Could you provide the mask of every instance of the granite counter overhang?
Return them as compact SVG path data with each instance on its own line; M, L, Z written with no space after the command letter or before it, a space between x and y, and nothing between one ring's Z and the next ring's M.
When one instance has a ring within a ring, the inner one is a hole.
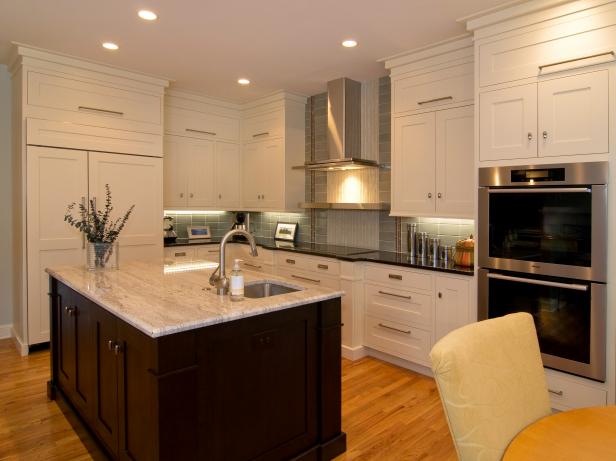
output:
M165 271L164 263L150 263L128 260L119 270L103 271L87 271L84 266L66 266L46 268L48 274L111 313L153 338L221 323L341 297L345 292L324 287L310 285L295 281L291 282L281 277L244 271L245 283L264 280L278 282L301 290L263 298L247 299L234 302L227 296L218 296L209 284L209 276L218 264L211 263L203 269L180 272Z
M469 276L474 276L474 268L463 267L454 265L453 262L445 263L441 261L434 263L428 260L423 260L416 258L412 259L405 253L383 251L324 244L297 242L293 245L268 238L260 238L255 238L257 245L269 250L279 250L332 258L352 262L368 262L386 264ZM166 243L165 247L217 244L221 242L219 237L214 239L197 241L185 239L179 239L174 243ZM245 241L231 240L230 243L246 243Z

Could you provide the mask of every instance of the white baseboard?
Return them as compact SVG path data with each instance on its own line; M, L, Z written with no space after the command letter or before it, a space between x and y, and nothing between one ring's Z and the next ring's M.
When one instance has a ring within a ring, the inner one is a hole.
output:
M342 345L341 348L342 357L354 361L359 360L367 355L365 348L362 346L353 347Z
M3 324L5 325L0 325L0 339L4 339L12 337L12 324Z
M366 347L365 347L367 355L393 364L398 366L418 373L429 377L433 378L433 374L430 368L426 366L421 365L393 356L389 354Z
M18 352L22 356L27 356L29 353L29 348L27 343L24 343L22 339L17 335L15 330L13 329L12 331L13 339L15 343L16 348Z

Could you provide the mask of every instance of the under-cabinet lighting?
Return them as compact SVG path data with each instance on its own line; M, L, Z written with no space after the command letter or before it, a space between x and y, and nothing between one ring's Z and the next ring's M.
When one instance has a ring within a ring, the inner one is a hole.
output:
M357 41L352 39L347 39L342 42L342 46L348 48L352 48L357 46Z
M110 50L118 50L119 48L120 47L116 44L112 42L106 42L102 43L102 45L105 49Z
M165 265L163 270L164 274L177 273L192 271L210 269L214 269L218 267L218 263L207 261L195 261L193 262L188 262L180 263Z
M147 21L153 21L157 19L158 18L157 14L152 11L148 10L141 10L138 12L138 16L142 19L146 20Z
M246 85L250 84L250 80L246 78L239 78L237 82L241 85Z
M173 215L171 214L180 215L220 215L226 213L226 211L216 211L194 210L164 210L164 215Z

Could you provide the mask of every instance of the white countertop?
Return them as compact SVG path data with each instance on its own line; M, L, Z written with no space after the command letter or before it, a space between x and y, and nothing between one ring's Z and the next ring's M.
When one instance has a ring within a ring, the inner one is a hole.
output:
M46 268L47 273L92 301L151 337L158 337L179 332L321 301L342 296L344 292L318 286L290 281L282 277L243 270L246 283L261 280L276 281L302 290L264 298L247 299L233 303L228 296L219 296L209 284L209 275L218 267L216 263L201 261L171 264L130 261L124 263L118 271L87 271L83 265Z

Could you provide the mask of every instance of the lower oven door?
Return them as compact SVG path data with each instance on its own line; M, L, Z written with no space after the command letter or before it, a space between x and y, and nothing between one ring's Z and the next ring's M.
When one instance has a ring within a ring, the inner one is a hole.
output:
M517 312L527 312L533 315L544 365L547 367L600 381L605 381L606 327L606 284L508 272L498 272L479 269L479 280L478 319L482 320L498 317Z

